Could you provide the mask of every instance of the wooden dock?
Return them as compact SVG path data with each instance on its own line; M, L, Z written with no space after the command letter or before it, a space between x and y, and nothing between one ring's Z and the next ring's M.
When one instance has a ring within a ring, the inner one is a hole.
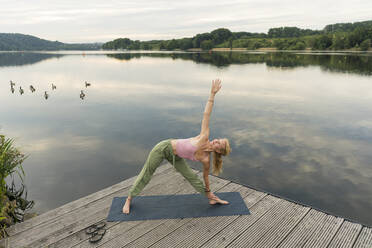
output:
M121 222L107 222L105 236L97 243L93 244L88 241L89 236L85 233L85 229L93 224L106 219L113 197L118 196L126 196L136 177L131 178L122 182L52 210L7 229L9 237L0 241L0 247L130 247L213 247L349 247L372 247L372 229L316 210L306 206L300 205L217 177L209 176L212 190L218 192L236 191L240 193L251 212L251 215L192 218ZM168 164L159 167L149 184L140 195L180 194L197 193L188 182Z

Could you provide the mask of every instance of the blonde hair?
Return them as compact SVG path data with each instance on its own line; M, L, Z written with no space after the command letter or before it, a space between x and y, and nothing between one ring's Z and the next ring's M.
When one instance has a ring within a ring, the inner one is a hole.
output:
M222 156L228 156L231 151L230 145L228 139L224 138L226 144L224 149L219 153L215 151L213 153L213 161L212 174L218 176L222 171L222 166L223 162L222 160Z

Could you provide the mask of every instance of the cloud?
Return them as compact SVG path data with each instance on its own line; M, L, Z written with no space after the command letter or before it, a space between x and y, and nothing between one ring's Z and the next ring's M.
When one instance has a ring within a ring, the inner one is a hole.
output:
M55 134L54 136L44 137L37 139L34 138L32 142L26 142L27 145L24 146L24 151L28 154L43 153L47 153L53 150L59 150L68 148L77 151L96 150L102 145L102 141L96 137L88 136L81 136L69 134ZM70 142L61 142L61 140L67 140ZM23 136L27 137L26 135Z
M184 2L164 0L142 1L121 1L108 0L104 2L96 0L88 1L54 1L36 0L34 1L23 1L15 7L13 1L2 1L0 28L3 32L16 32L34 35L51 40L59 40L65 42L85 42L106 41L120 37L145 40L190 37L198 33L209 32L215 28L224 27L229 28L233 31L266 32L270 27L287 26L298 26L304 28L320 29L329 24L339 22L350 22L366 20L370 19L371 1L361 0L356 3L343 0L336 3L330 0L320 1L321 0L299 2L294 0L276 1L272 0L260 1L229 1L225 0L189 1Z

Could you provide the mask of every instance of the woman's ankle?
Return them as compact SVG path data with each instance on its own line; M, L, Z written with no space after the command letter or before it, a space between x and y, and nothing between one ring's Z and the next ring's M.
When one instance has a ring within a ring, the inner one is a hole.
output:
M207 198L210 199L215 198L215 195L211 192L207 192L206 195Z

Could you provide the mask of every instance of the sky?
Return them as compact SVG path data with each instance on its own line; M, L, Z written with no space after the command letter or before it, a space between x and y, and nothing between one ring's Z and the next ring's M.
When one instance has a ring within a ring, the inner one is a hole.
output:
M199 33L209 32L218 28L227 28L234 32L242 31L267 33L270 28L288 26L295 26L300 28L321 29L328 24L372 20L372 0L366 0L266 0L193 0L182 1L172 0L104 0L63 0L22 0L18 1L0 0L0 33L19 33L32 35L52 41L56 40L67 43L106 42L118 38L126 38L143 41L147 40L191 37Z

